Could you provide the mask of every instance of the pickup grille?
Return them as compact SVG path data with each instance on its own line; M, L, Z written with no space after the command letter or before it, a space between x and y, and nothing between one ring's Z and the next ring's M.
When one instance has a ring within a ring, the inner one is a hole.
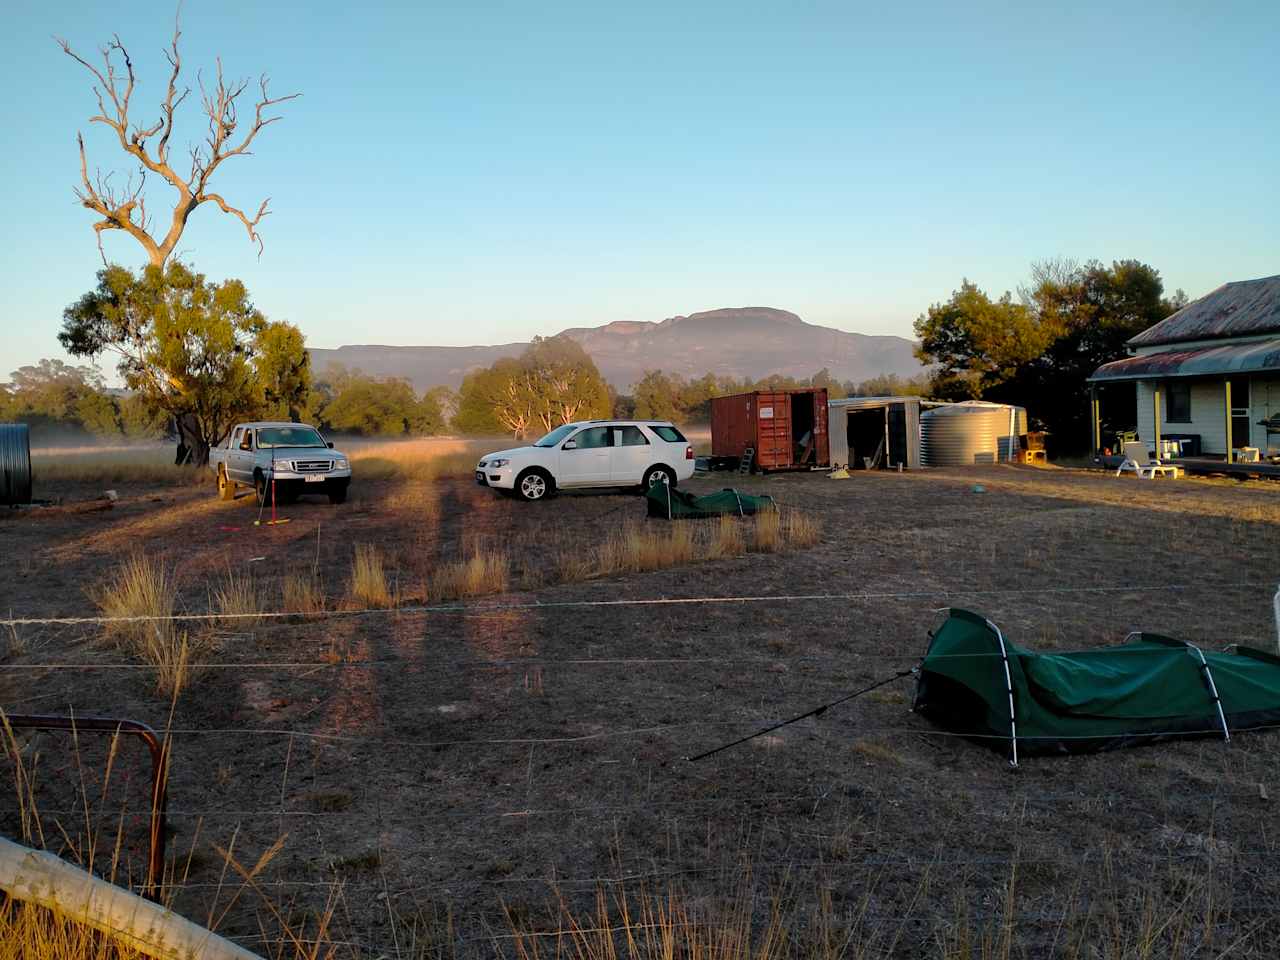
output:
M294 472L303 473L321 473L330 471L332 465L331 461L325 460L299 460L293 462L293 466Z

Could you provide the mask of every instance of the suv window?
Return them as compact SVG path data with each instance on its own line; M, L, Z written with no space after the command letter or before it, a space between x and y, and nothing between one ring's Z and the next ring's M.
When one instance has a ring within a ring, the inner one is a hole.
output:
M680 443L687 442L683 434L673 426L667 425L650 426L650 428L653 432L662 439L667 442Z
M615 427L615 446L632 446L649 445L649 441L645 437L643 433L637 426L631 425Z
M577 449L590 449L610 447L611 427L591 427L581 431L572 438L576 443Z
M252 446L253 430L246 430L240 442L240 449L245 450L252 450Z

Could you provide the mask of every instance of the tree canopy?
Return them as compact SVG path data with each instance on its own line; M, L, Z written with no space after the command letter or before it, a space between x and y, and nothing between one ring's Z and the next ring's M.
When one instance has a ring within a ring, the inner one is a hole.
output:
M1008 291L996 301L966 279L948 301L932 305L915 322L915 331L920 340L916 353L922 362L935 365L933 393L943 399L972 399L1012 377L1020 366L1040 355L1050 341L1052 333L1041 324L1041 318L1024 304L1014 303Z
M138 275L121 266L110 266L98 272L98 285L65 310L59 341L73 356L96 357L107 351L116 356L119 375L150 412L173 417L181 440L196 465L207 463L209 448L222 441L236 422L278 411L283 404L302 404L310 385L307 358L300 333L288 323L270 322L254 307L243 284L236 279L213 284L180 262L172 261L165 267L148 266Z
M1055 450L1074 453L1087 445L1088 378L1098 366L1126 356L1126 340L1163 319L1187 302L1181 290L1165 299L1159 271L1136 260L1114 261L1109 267L1098 261L1049 260L1032 264L1030 284L1020 289L1019 303L1008 293L994 301L966 279L948 302L934 305L916 321L920 360L933 365L930 393L942 399L980 398L1023 405L1036 422L1051 433ZM1113 397L1112 410L1132 405L1132 398ZM1120 421L1129 415L1117 410Z
M613 407L610 392L594 363L578 343L567 337L536 338L518 358L502 358L489 367L468 374L460 387L454 425L459 431L473 434L507 432L520 439L534 432L546 432L563 423L609 416Z
M316 402L318 409L316 416L322 426L330 430L379 437L420 436L444 433L447 420L444 409L450 402L451 392L446 388L432 388L419 397L407 381L400 379L379 380L336 365L327 371L318 386Z

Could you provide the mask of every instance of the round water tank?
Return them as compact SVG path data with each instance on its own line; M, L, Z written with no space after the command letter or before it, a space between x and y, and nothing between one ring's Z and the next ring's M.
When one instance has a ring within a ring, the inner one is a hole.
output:
M0 505L30 504L32 495L32 476L28 425L24 424L0 424Z
M933 408L921 414L922 459L925 466L956 466L994 463L1011 459L1019 448L1019 437L1027 432L1025 408L977 401L971 401Z

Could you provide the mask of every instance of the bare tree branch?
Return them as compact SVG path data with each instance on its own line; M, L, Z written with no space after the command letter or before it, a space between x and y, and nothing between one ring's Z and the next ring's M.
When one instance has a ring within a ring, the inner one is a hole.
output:
M256 231L256 227L263 217L269 214L268 205L270 197L262 202L254 219L250 221L244 212L237 208L231 206L217 193L199 194L198 202L212 201L225 213L235 216L245 225L250 239L258 244L260 257L263 250L263 243L261 237Z
M272 106L300 97L300 93L271 98L265 73L259 80L260 98L256 101L253 124L237 139L238 101L249 85L247 80L227 84L219 58L216 85L209 91L200 83L203 109L208 121L208 136L202 145L192 148L190 176L184 178L169 165L169 150L175 124L175 113L192 91L179 85L182 67L179 43L181 37L180 18L176 17L170 48L164 52L171 69L159 120L149 126L130 125L129 110L136 83L131 57L117 35L101 49L102 66L93 64L74 51L67 40L56 38L63 52L89 71L96 82L93 88L100 111L88 121L102 124L113 130L122 149L139 163L141 176L136 190L131 177L122 193L110 188L110 176L90 182L83 138L78 135L83 189L74 191L82 204L104 218L95 224L101 253L101 231L120 228L138 240L154 265L163 265L177 246L191 213L203 202L214 202L225 213L240 219L262 256L264 245L256 227L270 211L266 200L252 219L217 193L208 192L209 181L220 164L232 156L251 155L250 147L261 130L282 117L267 114ZM159 240L152 234L143 192L148 170L162 178L178 192L166 234ZM158 135L154 155L147 145ZM133 212L136 206L139 218L135 223Z

